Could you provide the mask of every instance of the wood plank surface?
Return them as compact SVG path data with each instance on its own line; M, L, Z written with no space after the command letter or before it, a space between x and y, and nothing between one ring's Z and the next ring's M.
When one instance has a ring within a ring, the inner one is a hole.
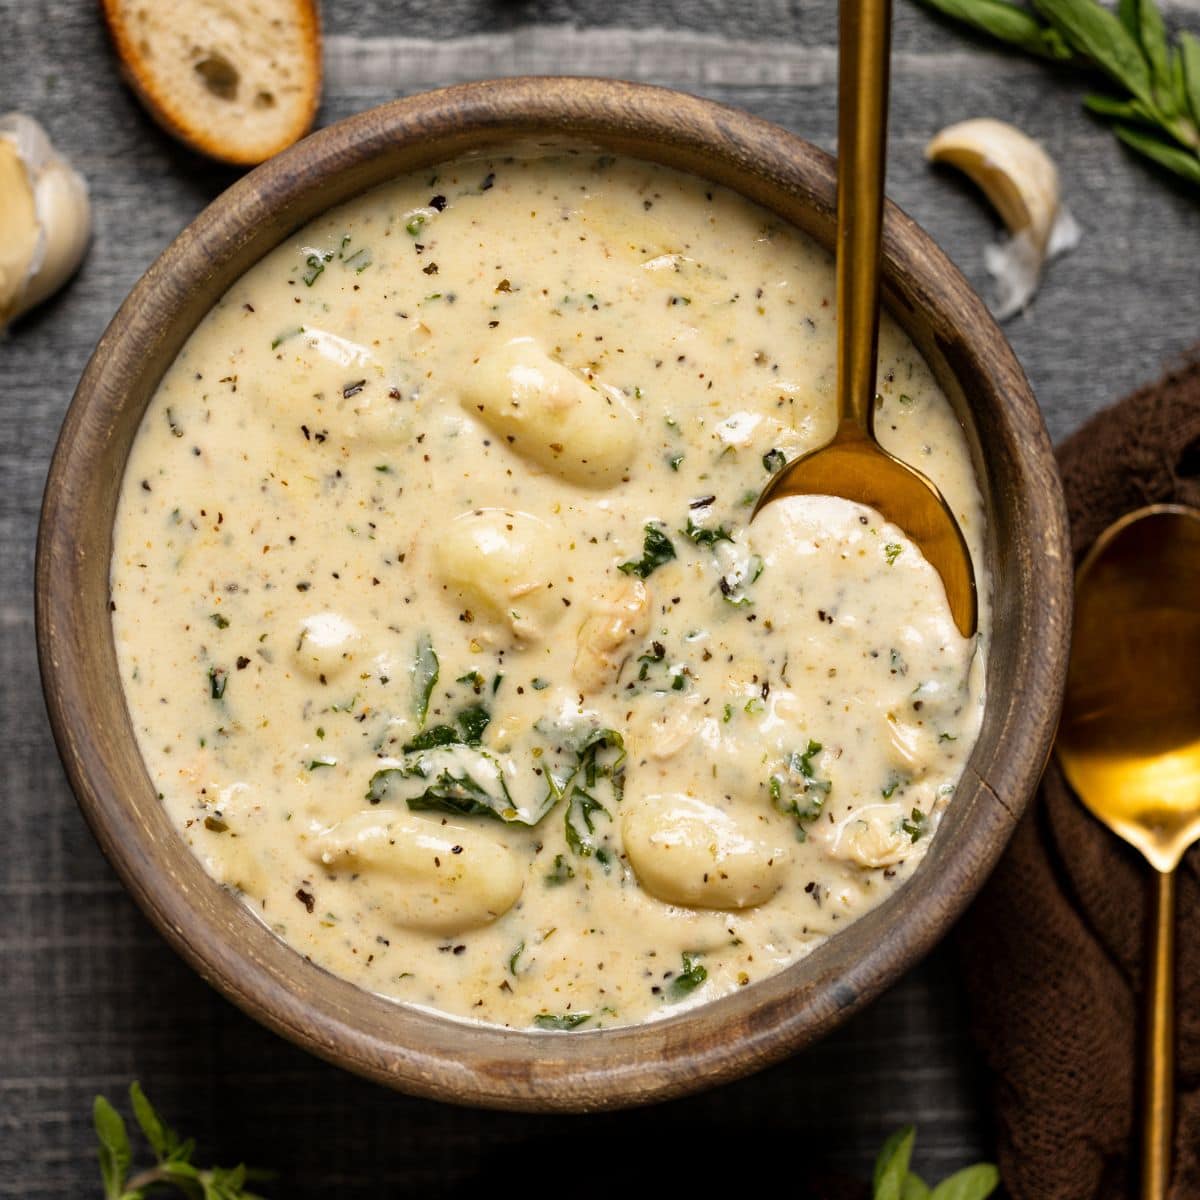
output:
M41 489L60 420L91 349L128 289L170 239L237 174L201 161L162 136L119 82L95 5L85 0L0 0L0 112L17 107L38 117L91 183L97 233L87 262L72 286L0 340L0 905L0 1197L82 1197L100 1194L89 1127L91 1096L139 1078L173 1121L215 1158L250 1157L284 1171L273 1196L453 1195L515 1180L543 1156L546 1183L570 1191L581 1177L600 1177L619 1189L633 1157L650 1156L639 1184L681 1188L700 1171L710 1180L743 1179L738 1149L760 1147L777 1162L825 1163L867 1177L873 1152L888 1131L911 1120L921 1126L917 1166L935 1177L987 1152L986 1112L952 951L946 946L830 1040L755 1079L638 1114L585 1118L508 1116L457 1110L388 1093L319 1063L250 1022L183 967L132 906L94 845L63 779L42 708L33 639L32 558ZM1135 160L1078 105L1084 84L972 38L897 0L889 190L987 295L981 251L998 226L967 183L923 163L921 146L942 124L976 114L1006 117L1044 141L1059 163L1066 195L1084 231L1080 248L1054 265L1032 310L1007 329L1057 439L1200 339L1200 200ZM466 79L525 73L604 74L675 86L749 109L832 149L835 141L835 0L741 0L446 0L435 6L389 0L332 0L324 5L327 40L323 124L392 97ZM1200 28L1200 0L1179 0L1167 8L1169 24Z

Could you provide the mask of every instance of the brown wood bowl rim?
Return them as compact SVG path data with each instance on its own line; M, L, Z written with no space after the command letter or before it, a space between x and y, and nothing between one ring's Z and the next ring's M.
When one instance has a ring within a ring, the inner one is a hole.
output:
M1011 472L1006 503L1013 535L1013 628L1003 656L1021 685L987 699L1000 732L987 755L976 749L950 811L965 832L934 840L925 863L901 892L802 961L740 993L646 1025L562 1035L479 1027L385 1001L337 979L290 952L248 913L206 876L187 884L238 928L240 909L247 923L233 940L196 913L190 891L148 851L150 837L138 804L155 807L148 779L115 778L103 752L106 714L126 714L118 737L133 737L124 702L84 686L85 666L95 653L85 633L101 599L80 586L93 515L80 506L93 472L125 464L108 458L104 433L126 394L108 381L135 369L129 359L160 311L189 289L211 286L213 268L258 214L282 209L343 172L363 169L393 146L554 133L611 145L628 138L645 158L710 164L714 175L736 173L746 190L781 189L828 225L835 195L833 158L789 132L744 112L670 90L600 79L536 78L471 83L398 100L323 129L244 177L206 208L137 283L99 342L64 421L46 485L36 563L37 638L43 685L54 736L78 802L101 847L138 904L171 945L205 978L255 1019L330 1062L409 1093L467 1104L526 1110L597 1110L669 1098L744 1075L816 1040L860 1008L924 955L949 929L994 866L1037 782L1051 745L1065 674L1071 602L1070 558L1065 513L1051 448L1035 399L1008 343L976 294L923 230L889 201L885 221L885 277L890 295L946 329L969 329L956 377L969 372L981 392L970 402L975 425L987 404Z

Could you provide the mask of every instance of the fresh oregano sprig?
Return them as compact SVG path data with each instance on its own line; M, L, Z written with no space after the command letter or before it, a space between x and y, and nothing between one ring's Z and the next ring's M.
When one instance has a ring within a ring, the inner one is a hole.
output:
M1032 9L1002 0L919 0L923 4L984 33L1047 60L1091 69L1105 76L1115 91L1085 95L1084 107L1109 122L1116 136L1132 149L1200 188L1200 37L1182 30L1172 44L1155 0L1120 0L1115 13L1094 0L1034 0Z
M245 1187L248 1181L270 1178L272 1173L247 1168L243 1164L231 1168L213 1167L202 1169L193 1164L194 1139L183 1140L164 1122L135 1080L130 1086L129 1095L133 1114L156 1159L156 1164L130 1176L132 1151L124 1119L106 1097L97 1095L93 1105L93 1124L99 1144L98 1153L105 1200L145 1200L152 1192L169 1186L193 1200L263 1200Z
M872 1200L986 1200L999 1186L999 1172L993 1164L979 1163L962 1169L931 1188L909 1168L915 1137L915 1127L908 1126L892 1134L883 1145L876 1159L873 1180Z

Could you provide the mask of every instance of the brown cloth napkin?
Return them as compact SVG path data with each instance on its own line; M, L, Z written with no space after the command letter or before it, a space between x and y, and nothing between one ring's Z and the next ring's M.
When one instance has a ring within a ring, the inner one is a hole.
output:
M1005 856L959 928L975 1036L991 1075L1000 1171L1013 1200L1085 1200L1133 1195L1138 1159L1140 984L1148 864L1105 829L1076 800L1053 761ZM1067 500L1076 563L1104 528L1125 512L1153 502L1173 501L1200 506L1200 352L1199 347L1182 366L1101 413L1061 446L1058 454ZM1179 871L1177 1122L1172 1200L1198 1200L1200 1191L1200 850L1193 848Z

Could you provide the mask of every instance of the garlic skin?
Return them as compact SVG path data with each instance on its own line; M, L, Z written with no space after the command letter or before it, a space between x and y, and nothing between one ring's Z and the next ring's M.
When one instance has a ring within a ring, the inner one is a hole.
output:
M14 112L0 116L0 261L0 329L56 291L75 272L83 257L91 234L91 213L86 182L55 150L42 126L30 117Z
M947 163L961 170L984 192L1012 235L1002 242L984 247L985 265L998 286L994 315L1002 321L1025 309L1036 292L1045 263L1077 246L1080 236L1079 227L1061 199L1057 167L1041 145L1011 124L989 118L976 118L943 128L925 147L928 161Z

